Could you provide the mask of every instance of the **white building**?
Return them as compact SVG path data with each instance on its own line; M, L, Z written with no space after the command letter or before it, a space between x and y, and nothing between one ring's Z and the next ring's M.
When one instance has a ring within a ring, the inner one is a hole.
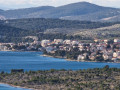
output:
M118 57L118 53L116 52L114 52L113 55L113 57L116 57L114 58Z
M109 41L106 39L103 41L106 43Z
M72 43L72 45L78 45L79 43L80 42L74 40L70 43Z
M71 44L71 40L64 40L64 42L62 43L67 44Z
M49 44L47 43L50 43L50 40L42 40L41 42L41 46L44 47L45 47Z
M7 47L3 45L0 45L0 51L6 51L7 49Z
M55 44L62 44L63 43L63 39L54 39Z
M85 60L85 56L83 55L79 55L77 59L77 60L82 61L84 61Z
M120 40L118 39L114 39L114 41L115 43L120 42Z
M104 61L105 60L111 60L112 58L112 56L107 54L103 54Z

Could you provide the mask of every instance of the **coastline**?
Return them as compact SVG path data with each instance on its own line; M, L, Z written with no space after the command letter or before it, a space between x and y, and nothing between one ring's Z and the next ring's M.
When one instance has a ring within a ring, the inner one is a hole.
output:
M14 84L9 84L0 82L0 84L3 84L11 86L16 88L20 88L33 90L37 90L39 89L30 88L26 86L25 87L13 85ZM68 59L63 58L64 60L77 62L98 62L96 61L81 61ZM49 55L42 54L39 56L41 56L47 57L58 58L56 57ZM99 62L102 63L116 63L114 62ZM62 57L61 56L61 58L62 58Z
M5 50L0 52L42 52L40 51L26 51L14 50L15 51L11 50Z
M25 89L33 90L37 90L38 89L31 88L25 87L27 86L24 87L20 86L16 86L12 84L4 83L0 82L0 84L7 85L12 87Z
M65 58L58 56L55 57L50 55L43 54L39 56L48 57L56 58L65 59L66 61L70 61L73 62L71 61L80 62L92 62L105 63L120 63L120 62L107 62L101 61L103 62L97 61L84 61L86 60L82 61L70 59Z
M64 58L60 56L51 56L51 55L46 55L46 54L43 54L39 56L43 56L43 57L52 57L52 58L59 58L59 59L63 59L67 61L74 61L74 62L98 62L98 63L120 63L120 62L105 62L105 61L101 61L101 62L100 61L85 61L85 60L81 61L80 60L67 59L67 58ZM15 50L15 51L12 50L6 50L5 52L41 52L41 51L19 51L19 50ZM4 51L3 52L4 52Z

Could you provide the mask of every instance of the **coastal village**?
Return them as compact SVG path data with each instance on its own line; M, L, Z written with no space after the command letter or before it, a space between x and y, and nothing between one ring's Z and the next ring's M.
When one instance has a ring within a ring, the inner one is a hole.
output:
M39 41L36 39L35 38L34 42L30 43L17 43L19 44L11 43L0 43L0 51L42 51L46 53L43 53L51 56L58 56L62 58L70 59L80 61L93 61L110 62L120 62L120 39L107 40L106 38L106 40L94 39L94 42L92 43L83 43L79 41L75 40L70 40L56 39L52 40L54 41L49 40L45 40ZM68 52L72 55L72 53L75 54L72 58L67 56L66 51L68 54ZM59 54L55 54L59 52L60 52ZM75 50L75 53L74 52Z

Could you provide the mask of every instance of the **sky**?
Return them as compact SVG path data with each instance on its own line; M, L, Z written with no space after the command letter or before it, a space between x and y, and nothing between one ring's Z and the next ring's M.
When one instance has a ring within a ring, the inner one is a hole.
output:
M12 9L25 8L33 7L44 6L55 6L55 7L68 4L73 3L80 2L84 1L92 3L103 6L110 7L120 8L120 0L0 0L0 9L4 9L4 10L8 9Z

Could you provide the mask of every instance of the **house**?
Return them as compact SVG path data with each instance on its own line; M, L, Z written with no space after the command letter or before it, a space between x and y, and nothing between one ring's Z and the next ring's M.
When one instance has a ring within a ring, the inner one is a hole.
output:
M113 55L113 57L117 58L118 57L118 53L116 52L114 52Z
M49 44L47 43L50 43L50 40L42 40L41 42L41 46L44 47L45 47Z
M64 40L63 43L66 44L71 44L71 40Z
M49 46L45 48L48 53L52 52L54 49L52 46Z
M103 41L106 43L109 41L106 39Z
M94 42L99 42L99 40L97 39L95 39Z
M111 59L115 62L118 60L116 59L118 58L114 57Z
M78 45L80 43L78 41L74 40L70 43L73 45Z
M89 58L91 60L95 60L96 57L92 55L90 55Z
M57 44L62 44L63 43L63 39L54 39L54 43Z
M7 47L3 45L0 45L0 51L6 51L7 49Z
M112 56L107 54L103 54L104 61L105 60L111 60L112 58Z
M114 39L115 44L116 43L120 42L120 40L118 39Z
M84 61L85 60L85 56L83 55L79 55L77 59L77 60L82 61Z

